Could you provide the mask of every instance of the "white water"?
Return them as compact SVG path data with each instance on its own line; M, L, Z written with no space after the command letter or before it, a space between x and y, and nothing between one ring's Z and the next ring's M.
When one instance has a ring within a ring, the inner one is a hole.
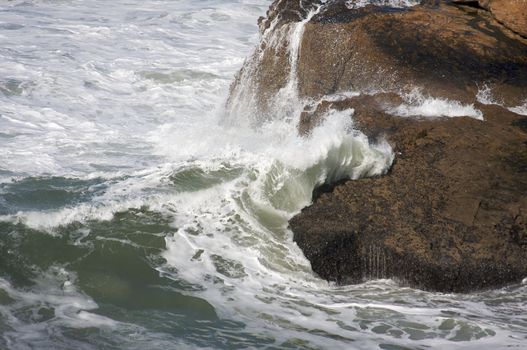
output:
M419 0L351 0L346 2L346 6L350 9L355 9L364 7L368 5L381 6L385 6L395 8L400 8L411 7L417 5L422 2Z
M74 245L93 235L88 222L111 220L115 213L145 207L171 218L170 231L165 234L164 262L154 267L166 278L196 286L188 295L202 298L212 305L221 319L243 322L245 332L274 339L276 345L295 338L296 347L372 349L387 345L465 348L520 346L524 338L524 319L515 312L525 306L525 287L471 296L455 296L422 292L400 287L390 281L374 281L360 286L336 287L314 276L287 228L287 220L311 201L313 187L321 182L380 174L386 171L394 157L388 144L371 145L363 135L353 130L352 111L333 112L327 122L315 130L308 139L298 137L296 130L299 106L294 73L274 109L275 113L256 128L252 127L251 97L237 96L243 103L226 115L223 107L232 78L258 41L256 19L266 11L269 1L103 1L75 1L14 1L0 5L0 91L0 183L15 185L25 178L58 176L96 182L86 188L89 199L48 208L15 208L0 216L0 221L18 223L59 236L61 226L74 223L84 224ZM29 288L17 288L1 277L0 289L15 302L0 307L0 316L10 329L2 335L8 348L94 348L98 346L68 338L68 330L95 328L125 348L197 348L198 341L179 341L136 325L134 320L115 320L95 313L101 306L77 285L75 273L55 264ZM21 314L26 310L38 310L43 304L58 310L50 321L28 322ZM293 68L302 33L302 23L288 27L291 64ZM200 170L209 181L201 186L185 182L184 172ZM452 327L441 327L447 321Z
M493 105L498 105L508 109L510 111L517 114L527 116L527 98L521 105L515 106L505 106L504 102L497 99L493 94L492 89L487 85L483 85L478 91L476 97L478 101L483 104L490 105L495 104Z
M525 100L523 104L518 106L512 107L509 108L509 110L517 114L527 116L527 100Z
M483 113L475 108L473 104L464 105L458 101L428 96L424 96L419 89L413 89L411 92L403 95L404 103L388 111L390 113L398 116L405 117L469 117L480 120L483 120Z

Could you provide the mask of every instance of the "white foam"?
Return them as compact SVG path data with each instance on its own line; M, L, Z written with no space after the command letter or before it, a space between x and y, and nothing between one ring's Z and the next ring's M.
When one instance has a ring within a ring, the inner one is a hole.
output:
M522 105L517 106L508 108L511 111L515 113L520 115L527 116L527 98Z
M413 91L407 94L403 95L405 102L397 107L390 109L388 112L395 115L405 117L468 117L480 120L483 120L483 113L475 108L473 104L462 104L458 101L441 98L436 98L429 96L424 96L418 89L414 89Z
M166 233L165 265L156 266L163 276L200 287L184 293L203 298L213 305L220 318L245 323L245 332L275 338L277 346L294 338L309 342L308 346L326 348L375 348L382 342L403 346L456 347L456 343L446 340L457 333L438 329L445 316L440 310L448 310L469 327L492 328L498 335L486 336L472 344L476 347L523 344L512 338L522 333L509 329L509 323L522 321L485 303L485 296L473 297L477 301L401 288L391 281L376 281L356 286L337 287L315 276L287 227L288 219L311 201L313 187L325 181L381 174L390 166L394 154L387 143L370 144L365 136L353 130L352 111L329 112L324 123L307 138L298 137L296 126L305 101L297 100L253 129L247 121L256 117L250 107L233 114L229 124L224 122L220 110L232 76L257 39L255 19L266 11L269 1L249 0L225 2L163 1L156 9L146 8L145 2L93 0L89 4L61 2L13 2L26 9L38 5L38 11L10 11L8 4L2 16L14 23L27 23L27 31L1 31L7 40L1 55L0 75L24 80L26 89L21 96L7 98L0 94L0 127L0 166L20 179L29 176L62 176L85 179L102 178L106 191L84 201L49 211L24 211L0 218L56 233L54 227L80 222L82 241L90 239L89 221L111 219L116 212L146 206L173 219L173 232ZM15 348L53 348L57 341L72 341L63 330L98 326L102 339L106 328L110 342L126 348L193 348L176 342L170 334L158 334L97 315L97 303L78 289L74 274L57 267L33 288L19 289L0 278L0 286L16 303L0 306L3 320L13 329L2 335ZM200 189L175 188L170 176L193 168L208 174L217 170L236 170L234 175ZM17 317L18 310L37 309L43 301L57 308L56 318L43 323L30 323ZM291 52L298 52L302 27L293 24L285 30L295 38L286 42ZM406 321L426 326L429 338L416 341L410 339L412 328ZM404 330L400 338L371 330L387 324L395 330ZM329 97L339 99L356 95L352 93ZM523 309L512 301L511 309ZM295 93L293 83L288 93Z
M350 0L345 2L348 9L355 9L364 7L368 5L380 6L387 7L398 8L402 8L411 7L419 4L422 2L419 0Z
M498 102L493 95L492 90L489 85L486 84L479 88L477 93L476 96L477 101L481 103L486 105L490 105L495 104L502 105L502 103Z
M77 290L74 283L76 276L60 267L52 267L35 280L35 284L29 289L23 290L15 288L5 279L0 278L0 289L12 300L7 306L0 306L0 313L5 321L16 330L4 332L3 337L15 348L30 348L32 344L40 342L44 344L48 343L47 336L54 333L60 334L60 327L76 328L105 327L109 329L115 329L120 323L109 318L90 312L99 307L92 299ZM31 309L36 316L41 308L52 310L54 316L45 321L26 324L23 318L23 313Z
M491 89L488 85L484 85L483 87L479 89L477 95L476 95L478 102L488 105L492 104L500 106L506 108L510 111L517 114L527 116L527 99L520 105L512 107L507 107L503 101L498 101L494 96Z
M279 120L289 118L299 113L305 104L298 96L298 85L297 68L303 34L305 26L322 8L321 4L309 12L301 21L288 23L277 27L280 17L276 17L262 36L261 43L256 49L252 56L247 59L234 87L229 100L223 121L229 125L257 125L266 120ZM286 52L289 65L288 79L283 87L262 104L260 100L257 77L264 57L271 49L279 53L282 49Z
M144 4L130 3L123 12L121 1L115 2L110 6L99 1L89 6L72 7L64 2L57 6L44 2L26 5L39 9L26 16L13 4L7 6L2 19L9 23L24 23L28 26L20 30L2 31L13 45L7 45L3 52L0 76L22 82L23 91L20 96L9 98L0 93L0 132L11 136L7 138L0 137L0 167L23 174L45 174L81 176L96 171L135 170L137 163L157 164L159 160L151 157L151 145L145 137L165 121L197 118L207 110L221 104L224 93L235 71L239 68L242 58L252 47L255 41L255 19L269 6L265 0L254 0L240 4L233 2L218 5L222 9L204 8L189 1L163 5L163 10L151 11L144 8ZM191 72L204 72L209 74L207 79L191 76L186 80L163 83L144 77L141 72L176 74L185 70ZM226 25L217 14L227 15L231 24ZM41 16L50 20L43 25ZM148 25L153 21L157 22L155 26Z
M352 91L343 91L345 92L340 92L329 95L324 96L320 102L323 100L326 101L335 102L344 100L355 97L359 96L362 94L360 92Z

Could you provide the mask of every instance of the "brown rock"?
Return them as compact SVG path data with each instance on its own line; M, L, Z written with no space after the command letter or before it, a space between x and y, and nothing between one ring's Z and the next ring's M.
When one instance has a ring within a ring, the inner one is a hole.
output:
M384 135L395 146L396 160L389 174L382 177L356 180L337 185L331 192L320 195L313 204L290 221L295 240L311 262L313 270L322 277L342 284L359 282L372 278L394 278L413 286L431 290L463 292L497 286L520 280L527 275L527 143L527 133L514 123L522 118L497 106L479 106L488 118L484 122L469 118L419 120L389 116L379 110L374 111L380 97L367 96L341 102L336 108L353 105L356 109L355 119L360 128L371 135Z
M265 32L271 25L276 20L275 26L279 26L293 22L298 22L305 18L308 12L315 8L321 2L314 0L277 0L272 3L266 14L266 17L259 17L258 22L261 33Z
M420 288L444 291L469 291L521 280L527 273L527 134L520 127L525 119L498 106L477 106L485 114L485 122L467 118L422 120L400 118L387 115L386 110L401 103L399 90L420 85L427 94L473 103L478 84L490 83L503 101L513 104L523 100L527 93L526 45L524 41L504 31L482 11L442 5L436 7L419 7L408 10L387 11L376 8L363 9L354 14L342 9L324 11L306 26L299 66L299 88L302 94L323 99L313 113L304 112L298 129L305 134L320 122L320 116L330 109L354 108L357 127L373 138L385 136L395 148L397 158L388 176L347 182L336 186L333 191L319 196L313 205L291 220L294 239L309 259L315 272L324 278L341 283L355 283L369 279L390 277ZM325 95L352 89L360 91L393 91L362 96L337 102L324 101Z
M241 104L242 113L248 113L242 108L252 108L251 113L257 121L265 120L272 110L275 97L278 91L286 86L289 80L289 73L291 69L291 61L289 49L290 45L289 39L295 24L303 20L310 11L317 7L320 2L316 0L275 0L267 12L267 16L258 20L260 31L262 36L261 41L252 56L247 59L231 86L229 98L227 102L227 108L235 114L241 113L237 104ZM249 101L239 101L245 99Z
M527 275L527 119L500 106L476 104L476 92L484 85L490 86L496 98L509 106L520 105L527 97L527 40L516 33L522 34L494 12L490 0L489 11L476 6L462 6L444 2L424 1L422 5L404 9L369 6L359 9L349 9L343 0L327 1L319 12L305 25L298 57L291 57L289 32L318 1L281 0L274 3L266 19L259 22L264 33L262 42L255 54L246 63L232 89L234 94L249 86L261 115L273 104L278 91L288 84L293 61L297 69L298 94L306 100L306 108L300 119L299 132L306 134L321 121L322 115L331 109L355 109L355 126L373 140L384 136L397 152L394 165L386 176L345 182L317 190L314 203L290 221L295 240L320 276L339 283L355 283L371 278L394 278L420 288L444 291L470 291L519 281ZM406 118L391 116L386 112L402 103L404 93L418 87L426 95L451 99L476 105L483 113L485 121L468 118ZM360 96L335 101L334 95L350 91L361 92Z
M298 91L301 97L318 99L326 95L344 91L407 91L418 86L426 94L472 103L479 88L486 85L492 88L496 98L509 105L521 104L527 85L527 40L505 29L486 11L466 6L454 6L442 2L437 5L423 5L405 9L398 9L374 6L356 9L347 9L345 0L334 0L323 5L321 11L305 25L297 65ZM249 58L231 88L231 96L236 96L239 90L254 91L255 113L263 119L272 108L277 93L288 84L292 60L289 50L291 30L295 24L304 19L308 12L318 5L319 1L299 0L283 0L274 2L268 13L268 18L260 21L261 27L264 31L262 41L254 55Z
M299 90L302 96L319 97L341 91L398 91L418 86L423 88L424 93L472 103L479 86L486 84L493 86L494 92L511 105L521 101L527 88L527 50L526 41L506 31L484 11L465 7L459 7L443 4L436 6L417 6L407 9L390 9L372 6L356 10L349 10L338 1L310 21L306 26L302 43L298 66Z
M501 23L508 28L513 31L524 37L527 37L527 0L479 0L479 5L490 11L497 21Z

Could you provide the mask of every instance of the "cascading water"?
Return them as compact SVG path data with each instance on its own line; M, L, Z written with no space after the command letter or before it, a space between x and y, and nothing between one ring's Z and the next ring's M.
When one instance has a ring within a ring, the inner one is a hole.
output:
M359 286L337 287L315 277L287 227L287 220L310 202L314 187L326 181L383 174L394 158L388 144L371 145L365 136L353 130L352 111L333 112L307 139L298 136L296 126L305 102L297 96L295 67L305 20L263 33L265 47L285 45L291 74L267 111L258 110L254 76L258 65L245 66L232 93L228 110L223 109L230 80L257 41L255 19L266 11L270 1L155 1L155 6L141 1L95 1L85 3L13 1L0 6L0 39L5 41L0 55L4 63L0 69L0 283L0 349L97 349L226 348L360 349L441 346L452 348L523 344L525 320L513 311L526 305L524 286L468 296L443 295L402 288L390 281L374 281Z
M225 119L237 125L241 122L240 118L258 123L264 121L289 119L300 114L306 103L298 94L298 85L297 68L303 32L306 23L321 10L321 4L309 11L305 8L306 14L305 18L299 18L299 22L293 22L278 26L281 19L279 15L272 19L269 27L262 34L259 45L253 54L245 63L232 88L231 95L228 101ZM259 72L268 56L272 56L281 54L288 59L284 63L287 67L284 76L288 77L276 92L271 92L271 96L266 96L262 102Z

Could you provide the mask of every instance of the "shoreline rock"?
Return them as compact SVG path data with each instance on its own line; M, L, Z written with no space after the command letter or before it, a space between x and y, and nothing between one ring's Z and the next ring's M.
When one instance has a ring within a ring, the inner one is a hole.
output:
M318 98L338 92L351 90L363 92L392 91L407 91L419 86L424 94L472 103L479 87L486 85L490 86L497 98L510 105L520 104L524 100L527 87L527 40L505 30L484 11L464 6L455 6L444 3L436 5L419 5L403 9L372 6L351 10L347 9L342 1L335 1L306 24L298 63L299 95L314 98Z
M313 204L291 219L290 224L296 242L310 261L315 272L325 279L342 284L357 283L374 278L394 278L404 284L423 289L450 292L468 292L521 281L527 274L527 143L527 133L519 125L527 120L496 106L478 105L488 117L484 122L469 118L422 120L392 116L378 110L372 111L376 97L364 96L340 103L336 108L352 105L357 109L354 118L359 129L369 133L371 138L382 134L393 146L397 155L391 171L385 176L355 180L336 185L329 192L320 194Z
M527 117L514 113L512 107L527 104L527 40L522 31L515 27L527 14L518 13L516 4L500 12L495 9L500 0L470 1L426 1L409 9L367 5L353 9L346 0L334 0L323 3L306 0L276 0L270 8L268 18L260 21L263 39L255 54L246 62L232 88L233 96L249 86L259 113L264 115L287 84L291 69L295 68L298 98L306 104L298 126L300 133L306 135L321 122L329 109L354 110L353 124L373 141L380 138L386 139L394 149L396 156L392 169L384 176L331 184L323 191L319 191L313 203L289 221L295 240L311 263L313 270L323 278L341 284L356 283L373 278L393 278L414 287L447 292L467 292L521 281L527 273ZM424 98L431 98L458 106L473 117L433 118L420 115L405 117L391 115L416 91ZM291 57L291 33L317 5L320 9L302 28L297 57ZM492 96L480 97L483 90L492 91Z
M523 0L458 0L454 3L463 4L475 7L479 7L490 12L495 19L504 26L521 36L527 39L527 2Z

